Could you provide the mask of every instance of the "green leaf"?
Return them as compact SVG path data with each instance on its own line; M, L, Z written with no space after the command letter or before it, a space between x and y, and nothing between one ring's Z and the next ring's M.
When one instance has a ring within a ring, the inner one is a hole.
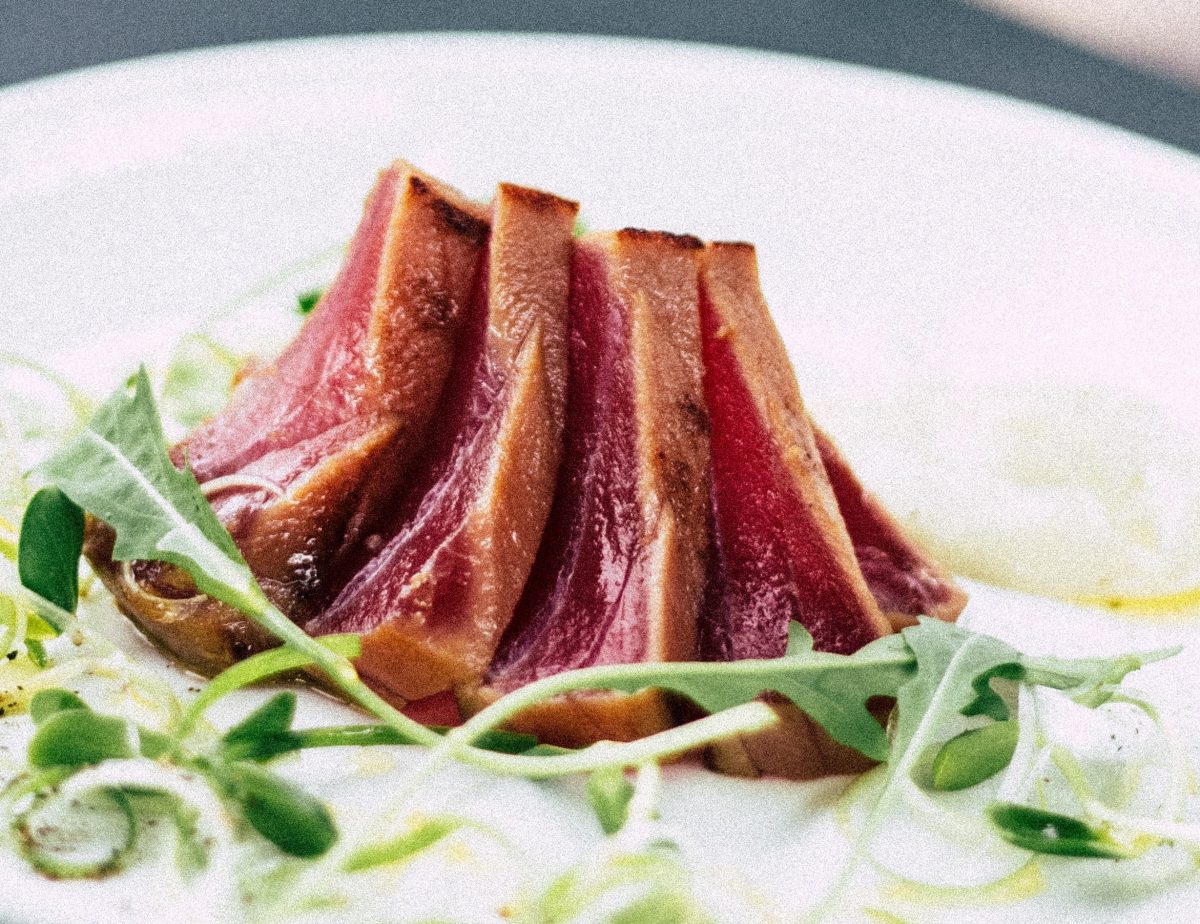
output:
M634 794L634 786L625 776L624 768L612 766L598 769L591 774L587 786L588 799L605 835L613 835L623 827L628 817L629 804Z
M1114 841L1105 830L1069 816L1012 803L997 802L988 809L988 816L1004 838L1018 847L1040 853L1087 858L1120 859L1132 857L1137 854Z
M258 653L232 665L212 679L192 702L180 723L178 735L183 738L208 708L219 699L240 688L314 664L312 657L291 647L283 646ZM314 642L336 654L348 657L357 657L361 652L361 638L353 633L323 636Z
M1179 646L1142 653L1103 658L1066 659L1046 656L1033 657L1021 655L1011 650L1015 660L1004 661L979 674L971 683L976 697L963 708L962 714L968 716L981 715L1002 722L1009 718L1009 708L991 685L994 680L1018 682L1064 690L1075 700L1092 708L1101 705L1110 698L1115 688L1127 674L1150 663L1174 656L1180 651Z
M1176 649L1107 658L1071 659L1026 656L997 638L923 617L917 626L903 630L903 638L917 659L917 672L898 694L899 715L894 746L896 755L906 751L920 731L922 745L928 745L939 729L949 728L951 715L984 715L1000 721L1010 718L1008 707L991 686L995 679L1013 680L1072 692L1117 683L1130 672L1173 653Z
M122 561L143 559L169 562L186 570L201 591L237 608L251 606L261 595L238 549L209 506L191 470L177 470L165 452L165 438L144 367L132 378L131 389L120 390L101 406L86 429L40 467L40 473L80 506L111 525L116 533L113 557Z
M939 791L956 791L974 786L995 775L1008 766L1016 749L1019 733L1019 724L1014 718L1000 722L994 722L977 729L965 732L946 742L937 753L932 766L932 788Z
M30 715L34 722L39 725L60 712L72 710L89 710L87 704L77 695L64 689L54 688L39 691L35 693L30 702Z
M394 839L378 844L372 844L357 850L342 864L345 872L359 872L380 866L407 862L460 829L474 825L462 819L451 816L436 816L425 820L409 831Z
M79 563L84 539L84 512L55 486L41 488L30 500L22 521L19 543L18 560L19 574L22 585L65 611L73 613L77 607Z
M256 765L241 763L224 768L220 774L232 784L230 796L240 804L244 816L254 829L290 856L309 858L323 855L337 839L337 832L332 817L323 803L276 775Z
M836 884L811 917L815 920L833 908L852 878L851 872L869 849L884 820L903 799L906 788L918 785L914 775L931 749L945 744L945 737L966 715L985 715L1007 719L1009 710L990 684L997 679L1016 679L1069 691L1089 686L1102 676L1106 681L1121 677L1142 664L1166 655L1162 651L1142 656L1075 660L1027 657L999 639L928 618L921 618L917 625L900 633L916 661L916 670L897 693L898 716L882 790L858 836L854 851Z
M780 693L824 727L834 739L878 761L888 759L888 743L885 731L866 707L869 699L894 696L913 673L914 658L900 635L884 637L850 656L808 650L803 635L793 635L789 654L777 659L750 659L720 663L683 662L660 664L617 666L580 671L570 689L608 689L632 693L651 687L670 690L688 697L708 712L719 712L754 700L768 692Z
M295 692L283 691L272 697L238 724L228 730L222 739L223 748L234 749L252 744L258 739L289 732L295 713L297 698Z
M139 750L134 726L125 720L95 713L87 709L71 708L49 716L40 724L29 745L28 758L30 764L38 769L60 766L77 767L99 763L105 760L135 757Z
M300 315L305 316L311 313L318 303L324 294L324 289L320 288L316 288L300 293L297 297L297 311Z

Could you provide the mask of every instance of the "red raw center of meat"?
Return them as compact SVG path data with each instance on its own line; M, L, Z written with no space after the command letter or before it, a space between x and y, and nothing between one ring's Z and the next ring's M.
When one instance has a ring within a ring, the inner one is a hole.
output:
M701 296L701 317L705 393L711 421L711 519L713 539L702 618L699 625L700 655L704 661L779 657L785 653L789 620L799 621L813 634L816 649L850 654L875 638L876 633L858 610L842 566L833 559L820 532L797 493L769 429L763 423L728 336L718 336L721 321L705 292Z
M465 517L485 477L505 407L499 397L505 383L487 354L487 262L484 258L473 301L463 326L460 343L432 426L428 448L413 466L417 475L377 536L360 548L343 571L354 575L333 604L321 615L315 631L371 631L393 614L417 608L408 597L418 594L425 626L432 632L456 626L467 613L460 602L471 576L473 561L456 541L464 525ZM412 580L420 573L428 574L431 580Z
M569 385L564 456L549 522L526 589L493 660L488 681L501 689L511 689L540 677L590 664L637 662L645 652L644 530L637 489L637 441L629 321L626 309L609 287L604 257L579 246L573 264L569 326Z
M854 472L820 434L818 439L824 464L853 544L861 570L879 606L886 612L897 612L913 616L933 613L955 595L954 587L929 569L922 558L899 529L874 502L869 502Z
M275 451L291 447L351 420L364 395L366 374L363 351L396 192L396 175L391 171L383 176L372 194L345 265L323 300L322 309L308 319L303 336L295 338L263 378L250 383L252 390L236 413L221 414L214 426L202 426L186 443L187 457L200 482L239 471ZM295 469L303 472L304 460L296 460Z

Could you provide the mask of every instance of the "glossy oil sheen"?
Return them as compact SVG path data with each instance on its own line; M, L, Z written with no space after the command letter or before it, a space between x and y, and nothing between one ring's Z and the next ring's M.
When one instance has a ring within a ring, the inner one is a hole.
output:
M435 634L439 628L454 628L468 613L460 604L474 565L466 543L458 542L467 515L484 482L504 412L504 377L486 350L488 313L487 259L483 260L475 292L464 321L460 342L434 422L428 448L414 466L414 479L377 535L362 548L347 569L355 574L330 606L310 628L316 632L368 631L418 608L408 598L414 592L422 595L419 606L426 629ZM433 579L414 585L413 578L423 571ZM436 596L426 597L430 587Z
M851 653L877 637L857 605L857 598L796 491L770 432L762 421L729 339L718 335L719 319L705 292L701 295L701 321L705 394L712 426L710 518L713 541L699 631L701 660L726 660L779 657L785 653L789 620L797 620L812 633L817 650Z
M568 335L569 380L564 455L549 520L528 584L490 667L488 683L508 690L543 676L586 665L639 661L646 650L644 529L637 488L637 436L628 310L610 289L604 254L579 246L574 257Z

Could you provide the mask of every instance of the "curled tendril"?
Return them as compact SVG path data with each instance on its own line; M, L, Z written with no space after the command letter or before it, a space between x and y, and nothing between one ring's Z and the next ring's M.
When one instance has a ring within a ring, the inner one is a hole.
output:
M272 500L284 497L286 492L279 484L266 478L250 475L231 475L210 479L199 486L207 500L225 492L239 490L264 491ZM127 596L154 601L169 600L177 605L195 602L203 598L203 594L198 593L182 598L167 598L148 589L139 581L133 571L134 561L125 561L120 564L119 579L122 589Z

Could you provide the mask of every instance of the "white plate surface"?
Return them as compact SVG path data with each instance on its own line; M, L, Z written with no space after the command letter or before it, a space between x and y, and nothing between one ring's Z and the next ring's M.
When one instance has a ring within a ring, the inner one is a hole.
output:
M189 53L86 71L0 91L0 287L4 300L4 345L103 383L257 281L348 236L376 169L400 155L482 199L499 179L540 186L580 200L589 227L644 226L757 243L766 294L790 348L808 401L869 469L871 427L894 428L900 394L936 395L947 381L959 399L952 413L970 414L970 397L1009 387L1052 392L1082 386L1118 391L1152 403L1188 432L1200 431L1200 161L1163 146L1077 118L996 97L905 77L790 57L661 43L528 37L390 36L291 42ZM819 812L824 790L708 781L702 799L728 823L761 809L764 824L744 841L776 880L766 893L787 896L778 879L822 852L799 828L832 834ZM1067 651L1155 644L1191 629L1107 618L1046 606L1041 642ZM1101 875L1031 901L1028 919L1085 901L1089 920L1130 920L1182 901L1179 893L1087 897L1109 887ZM1039 604L978 588L972 618L999 633L1017 635ZM943 905L896 905L909 920L960 920L958 898ZM972 907L972 920L1010 920L1011 905ZM671 791L682 806L697 798L694 781ZM1185 670L1181 664L1157 676L1164 689ZM570 828L569 808L559 805L556 824Z

